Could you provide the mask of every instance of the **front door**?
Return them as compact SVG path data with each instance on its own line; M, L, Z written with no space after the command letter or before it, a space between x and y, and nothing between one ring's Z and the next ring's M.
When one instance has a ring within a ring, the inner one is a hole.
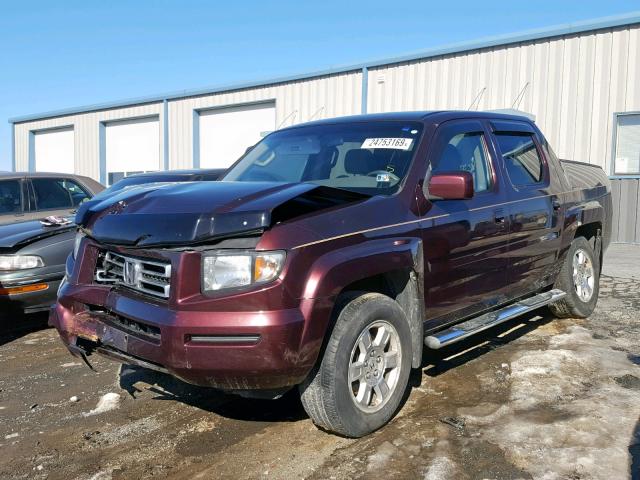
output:
M473 175L475 195L469 200L429 200L422 225L425 266L425 298L428 324L426 329L473 315L505 301L509 291L507 271L508 261L509 220L505 194L505 186L493 146L488 140L488 131L484 122L475 119L445 122L436 131L428 156L427 180L432 172L468 171Z

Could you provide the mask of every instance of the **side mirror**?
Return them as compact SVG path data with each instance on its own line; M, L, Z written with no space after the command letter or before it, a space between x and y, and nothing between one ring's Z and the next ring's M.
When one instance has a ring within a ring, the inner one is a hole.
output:
M473 198L474 193L473 178L471 173L463 171L435 173L431 176L428 185L429 200L460 200Z

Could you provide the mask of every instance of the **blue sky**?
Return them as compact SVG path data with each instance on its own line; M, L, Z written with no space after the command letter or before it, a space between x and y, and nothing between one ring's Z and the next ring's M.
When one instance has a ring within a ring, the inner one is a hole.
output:
M459 0L455 2L339 1L248 1L229 2L207 1L40 1L19 2L0 0L0 170L11 169L10 127L6 119L15 116L166 92L301 73L388 56L392 56L456 42L639 10L638 0L595 1L561 0L532 2Z

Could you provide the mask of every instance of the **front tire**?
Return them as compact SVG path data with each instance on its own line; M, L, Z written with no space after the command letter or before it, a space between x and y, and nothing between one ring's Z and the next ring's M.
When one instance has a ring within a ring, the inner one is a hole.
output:
M566 292L566 296L557 302L549 305L551 311L557 318L586 318L595 310L599 293L599 280L600 266L595 253L590 243L583 237L577 237L572 243L568 251L561 270L555 283L554 287Z
M369 434L386 424L395 414L405 393L411 368L412 349L411 332L404 312L393 299L377 293L363 293L348 302L339 314L320 363L300 389L303 406L314 423L324 429L344 436L356 438Z

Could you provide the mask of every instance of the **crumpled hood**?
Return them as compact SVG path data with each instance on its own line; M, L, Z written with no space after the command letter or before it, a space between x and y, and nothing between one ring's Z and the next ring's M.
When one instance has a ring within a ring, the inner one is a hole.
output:
M20 245L31 243L37 240L75 229L76 225L72 224L61 226L44 226L37 220L35 221L30 221L0 225L0 248L5 249L10 249Z
M142 185L117 192L106 198L90 200L81 205L76 216L76 222L94 238L100 242L132 246L171 245L187 245L210 239L245 233L258 233L271 226L273 209L287 201L316 189L327 188L305 183L235 182L223 182L196 182Z

